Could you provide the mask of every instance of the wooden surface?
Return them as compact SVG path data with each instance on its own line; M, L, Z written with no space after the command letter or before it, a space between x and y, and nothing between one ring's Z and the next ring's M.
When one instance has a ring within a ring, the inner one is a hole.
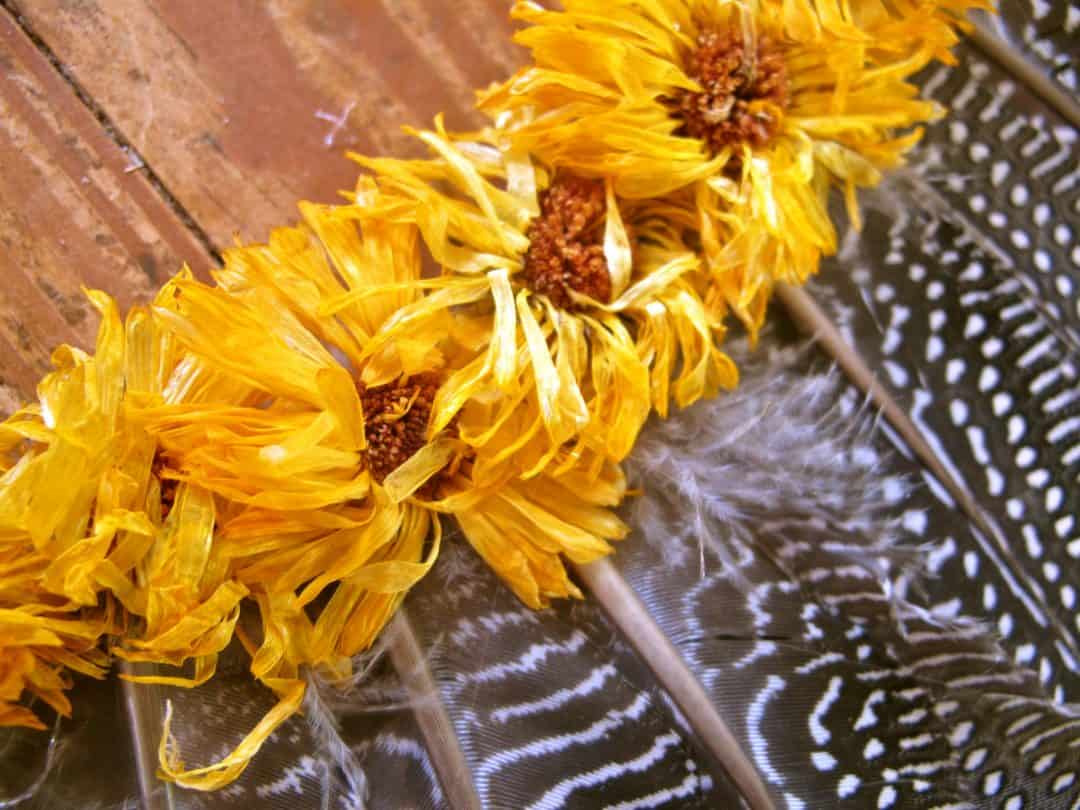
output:
M216 252L237 238L261 241L272 227L292 221L298 199L332 201L355 182L356 167L342 156L347 149L386 154L417 153L401 126L427 124L440 110L458 128L478 123L470 108L473 90L510 73L520 56L509 39L508 0L233 0L224 3L148 0L2 0L0 12L0 415L30 396L54 349L61 341L89 346L97 324L79 288L84 285L106 290L125 305L144 300L185 261L203 274L214 264Z

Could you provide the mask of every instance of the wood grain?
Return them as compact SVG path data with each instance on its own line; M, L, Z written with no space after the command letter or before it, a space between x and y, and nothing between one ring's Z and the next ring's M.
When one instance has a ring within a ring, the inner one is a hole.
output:
M8 412L32 391L37 378L47 369L49 355L59 342L70 341L86 346L97 328L80 288L84 285L105 289L126 305L146 299L184 259L205 270L210 256L147 179L134 155L124 151L9 14L0 11L0 167L0 386L0 412Z
M416 143L401 131L402 124L423 125L444 110L452 127L479 123L470 106L473 90L509 74L521 57L509 39L508 0L471 0L449 6L441 0L246 0L224 4L139 0L9 0L0 11L0 283L0 414L8 413L30 394L59 342L89 346L97 323L80 292L82 284L105 289L125 305L146 299L185 260L204 273L212 264L214 251L237 240L262 240L272 227L292 221L298 199L332 201L355 182L356 167L343 156L347 149L386 154L419 154Z
M228 3L150 2L144 0L36 0L21 9L30 27L62 58L68 70L161 177L179 202L217 245L264 238L269 229L292 218L298 199L332 200L355 182L356 167L343 157L345 149L398 154L417 151L413 142L399 130L403 124L424 125L443 109L458 126L477 123L469 110L473 89L505 75L512 52L503 15L477 2L460 4L466 12L435 0L246 0Z

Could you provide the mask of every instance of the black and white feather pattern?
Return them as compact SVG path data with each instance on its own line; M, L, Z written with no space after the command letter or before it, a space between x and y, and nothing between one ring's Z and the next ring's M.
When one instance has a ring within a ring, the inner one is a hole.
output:
M997 271L1010 274L1024 285L1024 294L1048 321L1060 326L1074 351L1080 346L1080 138L1075 127L1031 89L972 46L964 44L956 52L962 68L930 67L922 81L924 94L951 109L948 119L930 126L913 161L925 185L918 189L920 201L960 224L1000 266Z
M929 131L916 171L901 175L870 198L866 229L823 274L816 294L909 415L954 477L976 500L994 530L992 537L977 532L968 543L955 537L934 556L939 607L983 618L993 624L1018 661L1034 668L1057 700L1076 700L1080 673L1080 618L1074 574L1080 554L1080 491L1076 486L1080 468L1080 170L1076 156L1076 133L1022 87L1004 78L970 51L963 55L968 72L934 70L926 79L929 92L954 105L953 118Z
M926 599L935 591L956 584L937 580L939 560L947 549L974 542L967 519L933 487L918 481L918 467L891 450L862 401L832 375L814 374L782 355L745 375L741 388L721 405L696 408L648 431L635 454L634 469L645 490L634 515L640 538L618 562L739 733L781 807L1071 807L1077 796L1068 775L1080 766L1075 709L1052 700L1036 669L1015 661L991 627L949 604ZM1039 747L1055 752L1053 768L1032 769ZM661 527L675 527L675 544Z
M1080 34L1080 6L1073 0L1002 0L997 4L998 16L986 20L986 26L1000 36L1034 65L1048 78L1060 86L1063 91L1074 96L1080 91L1080 60L1078 56L1077 39Z
M357 670L366 677L347 690L343 685L331 686L310 675L303 716L292 717L270 737L254 762L235 783L219 791L205 794L173 788L156 796L160 806L180 810L211 810L215 808L262 808L287 810L363 810L367 808L412 808L426 810L442 807L442 793L402 687L379 651L358 660ZM180 722L174 725L180 752L191 766L216 761L228 753L274 704L274 694L251 678L243 650L231 648L214 680L221 683L211 689L164 689L161 699L170 701ZM374 792L368 774L379 774L379 792Z
M437 573L412 592L406 602L419 639L429 651L429 664L463 750L483 807L504 808L638 808L735 806L736 797L704 768L689 733L652 678L593 603L564 603L544 612L533 612L519 603L458 537Z

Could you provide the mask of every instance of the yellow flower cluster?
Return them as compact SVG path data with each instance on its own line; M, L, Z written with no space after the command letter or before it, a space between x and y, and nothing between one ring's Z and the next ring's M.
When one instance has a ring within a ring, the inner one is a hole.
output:
M821 255L835 252L837 237L827 209L830 186L841 186L852 223L859 226L855 189L879 183L882 169L894 168L922 134L917 125L942 115L936 104L920 99L910 77L935 59L947 60L966 9L991 6L983 0L613 0L566 0L563 11L547 11L535 2L517 2L512 14L529 25L515 38L532 52L534 64L480 95L480 108L492 116L512 146L566 172L609 179L618 195L635 201L663 198L693 222L696 241L715 291L752 332L760 327L772 286L778 281L800 283L816 271Z
M620 466L648 417L734 387L738 372L721 348L729 312L756 331L776 281L803 282L837 243L827 209L830 186L839 185L856 224L855 188L874 184L920 136L912 126L941 114L907 80L932 59L946 59L967 2L960 0L566 0L560 12L523 2L513 8L534 63L479 97L493 124L477 134L450 135L441 122L415 135L430 151L423 161L355 156L366 172L347 205L301 205L302 224L274 231L267 244L230 249L210 286L181 271L147 308L136 308L124 322L106 295L89 293L103 320L94 356L62 347L33 405L0 424L0 724L42 725L25 701L31 696L68 715L68 670L101 677L113 658L158 664L160 674L140 679L190 687L212 678L218 656L235 636L250 650L252 674L279 696L279 704L229 756L209 766L186 770L165 729L161 772L189 788L214 789L236 778L274 728L302 706L305 666L342 678L438 556L444 514L525 603L539 609L555 598L581 595L564 566L605 556L627 530L612 511L627 493Z

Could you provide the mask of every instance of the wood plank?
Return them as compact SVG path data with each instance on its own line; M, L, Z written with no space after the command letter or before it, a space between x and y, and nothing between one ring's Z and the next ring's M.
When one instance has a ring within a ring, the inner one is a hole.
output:
M347 148L387 154L420 153L400 129L403 124L423 125L445 110L452 125L464 127L479 123L470 106L473 90L509 74L522 56L509 39L508 0L468 0L449 13L441 0L316 0L193 4L175 0L36 0L33 4L6 3L0 15L0 167L0 413L8 413L30 394L57 343L91 344L96 322L79 288L84 285L105 289L126 305L146 299L185 259L203 273L213 262L211 251L239 239L262 239L271 227L293 220L298 199L332 200L355 181L356 168L342 156Z
M444 109L452 125L471 126L479 121L470 110L473 90L508 74L519 57L508 37L507 1L471 0L449 7L440 0L249 0L224 4L142 0L37 0L20 7L28 26L62 58L66 69L96 102L217 245L231 244L235 234L246 240L263 239L270 228L293 219L297 199L331 200L355 182L356 168L341 155L348 148L387 154L418 153L416 144L399 130L403 124L424 125Z
M0 272L0 413L8 413L32 392L35 382L48 367L48 358L58 343L68 341L83 346L90 344L97 325L80 287L98 287L116 296L124 306L147 299L184 258L205 272L211 256L152 185L134 156L119 146L69 84L5 10L0 12Z

